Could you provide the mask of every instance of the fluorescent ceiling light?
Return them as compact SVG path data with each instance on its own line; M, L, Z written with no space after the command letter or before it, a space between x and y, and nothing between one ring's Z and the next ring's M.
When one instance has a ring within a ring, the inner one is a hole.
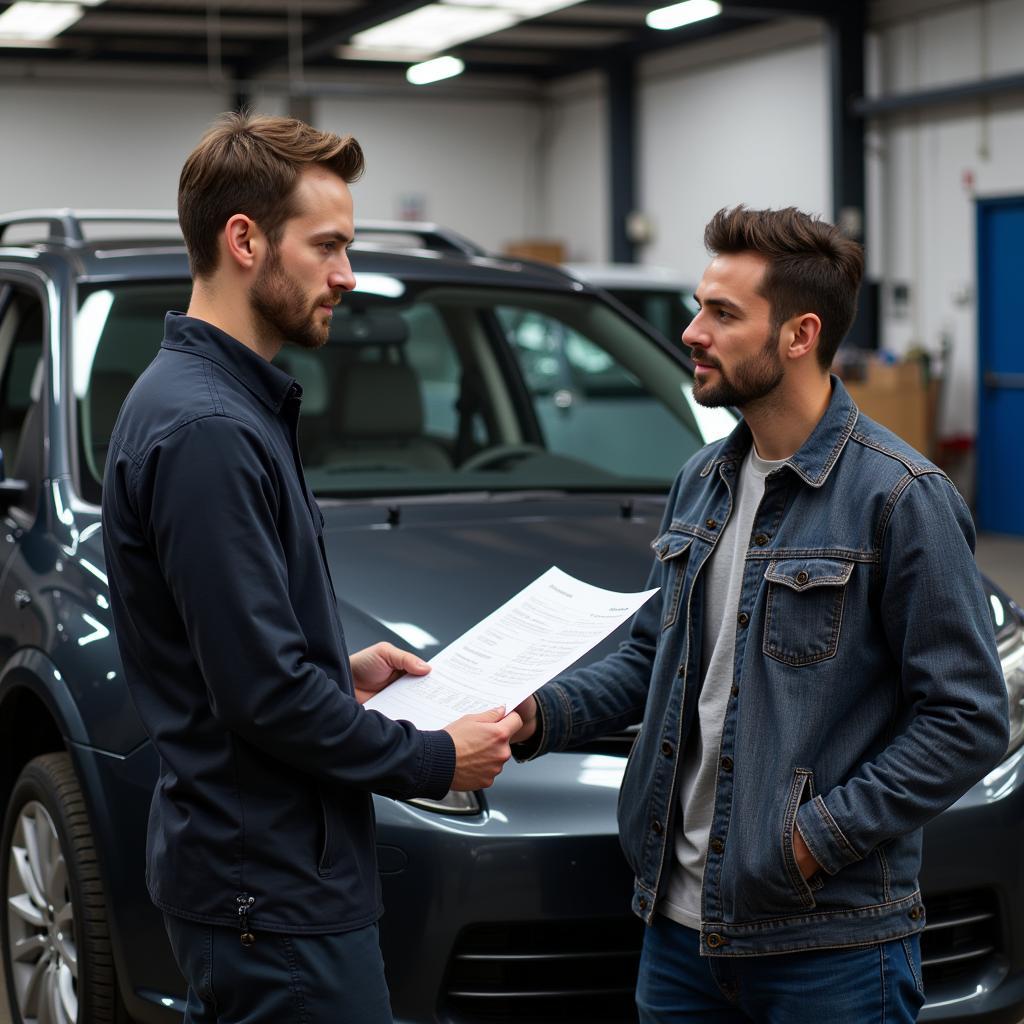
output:
M717 0L685 0L683 2L651 11L646 17L648 27L661 30L670 30L721 14L722 6Z
M493 33L509 27L520 19L513 13L495 8L460 7L436 3L415 10L352 36L351 43L358 48L404 49L429 54L450 48L468 40Z
M395 53L405 53L405 59L416 59L444 51L467 41L498 32L526 20L574 5L581 0L440 0L352 35L349 47L341 47L335 52L344 59L353 51L364 53L371 50L379 50L381 60L395 59Z
M442 56L409 67L406 72L406 78L411 84L418 85L428 84L459 75L464 69L464 64L462 60L452 56Z
M18 0L0 14L0 40L10 40L22 42L48 42L81 18L84 9L77 3L61 3L39 2L35 0Z
M521 20L537 17L577 4L581 0L442 0L447 4L452 6L486 8L498 9L512 12Z

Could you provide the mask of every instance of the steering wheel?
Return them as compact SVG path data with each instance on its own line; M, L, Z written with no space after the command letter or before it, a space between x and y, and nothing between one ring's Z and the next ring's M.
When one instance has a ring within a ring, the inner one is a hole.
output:
M491 469L496 467L503 463L523 459L532 455L543 454L546 450L539 445L530 443L511 443L492 446L475 453L462 462L458 468L460 472Z

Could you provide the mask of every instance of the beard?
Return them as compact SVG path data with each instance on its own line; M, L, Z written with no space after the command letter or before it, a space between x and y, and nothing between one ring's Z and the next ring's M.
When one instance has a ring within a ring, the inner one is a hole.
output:
M773 392L780 384L784 375L782 363L778 353L779 329L774 329L760 351L740 362L727 374L718 361L704 356L702 362L717 369L720 377L715 383L695 377L692 396L700 404L706 407L733 406L739 408L764 398Z
M272 250L249 292L249 301L257 322L259 333L269 341L290 343L305 349L318 349L327 342L331 319L321 319L320 305L336 305L339 297L329 293L319 297L311 304L300 284L284 270L277 250Z

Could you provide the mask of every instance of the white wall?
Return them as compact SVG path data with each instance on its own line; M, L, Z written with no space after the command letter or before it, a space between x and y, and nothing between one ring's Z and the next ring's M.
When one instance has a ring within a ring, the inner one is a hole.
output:
M1024 97L1018 95L909 112L871 125L868 167L871 202L867 238L870 269L884 280L882 338L885 345L898 352L917 346L937 352L945 339L952 349L939 425L941 436L973 436L976 428L977 348L975 198L1024 194ZM890 95L1024 71L1024 1L959 2L937 11L922 4L918 13L901 14L907 3L893 0L878 5L875 38L870 49L872 91ZM907 285L908 302L894 300L892 285Z
M394 219L402 213L403 200L420 199L424 217L457 230L488 248L501 249L504 244L541 230L533 200L537 182L541 118L539 105L524 101L428 99L379 99L355 97L343 99L321 98L315 103L317 128L356 135L364 149L368 165L365 176L353 189L357 217Z
M610 181L607 100L603 78L597 74L585 74L557 84L550 89L544 109L541 145L539 150L541 183L538 206L541 213L541 231L545 236L566 241L570 259L582 262L607 262L610 258Z
M175 208L177 182L183 159L213 118L224 108L225 99L215 92L171 87L112 86L0 82L0 138L5 139L0 167L0 211L43 206L146 208Z
M151 85L0 81L0 138L7 140L0 166L0 210L45 206L174 208L181 163L213 119L232 102L221 90L177 84ZM425 216L457 229L492 249L541 230L543 225L534 196L538 189L541 107L538 101L518 100L376 99L360 96L313 100L313 121L319 128L356 134L367 153L367 174L354 188L358 217L395 218L405 197L422 197ZM287 102L279 92L256 97L256 108L269 113L287 113Z
M831 175L826 52L821 40L792 42L762 33L765 48L731 57L726 53L705 64L697 46L675 53L673 63L662 54L645 62L640 98L640 204L654 223L656 237L642 254L643 261L677 268L688 280L698 281L708 260L702 242L704 226L718 208L743 203L755 208L792 206L831 217Z

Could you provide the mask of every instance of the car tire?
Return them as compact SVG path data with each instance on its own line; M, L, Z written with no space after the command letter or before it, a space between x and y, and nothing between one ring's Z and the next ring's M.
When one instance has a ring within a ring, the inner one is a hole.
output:
M82 791L67 753L50 753L35 758L22 771L13 790L4 822L0 852L0 891L4 898L0 921L5 979L12 1024L32 1024L40 1019L58 1024L128 1024L117 989L103 887Z

